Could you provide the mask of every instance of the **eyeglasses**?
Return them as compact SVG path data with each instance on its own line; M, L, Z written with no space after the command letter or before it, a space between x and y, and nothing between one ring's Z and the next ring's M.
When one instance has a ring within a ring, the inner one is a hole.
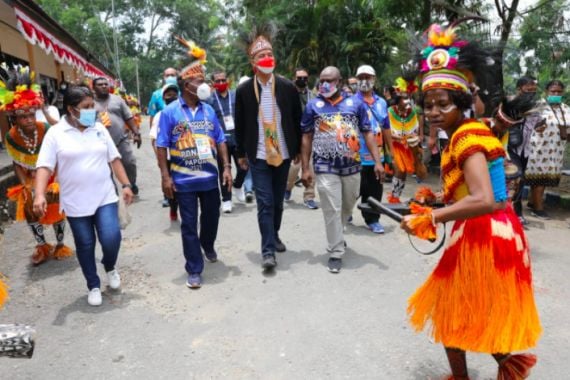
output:
M224 83L228 80L226 79L218 79L213 81L215 82L213 83Z

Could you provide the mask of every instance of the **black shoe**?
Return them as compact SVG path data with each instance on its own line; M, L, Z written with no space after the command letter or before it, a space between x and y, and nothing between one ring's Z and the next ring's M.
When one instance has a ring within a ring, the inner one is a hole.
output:
M274 255L264 255L262 261L262 265L261 265L263 269L268 270L272 269L277 265L276 260Z
M533 209L533 211L531 211L531 215L532 215L541 219L546 220L550 220L550 216L543 210L539 210Z
M338 258L329 258L328 263L328 268L329 272L334 273L339 273L341 269L342 265L342 259Z
M206 258L206 260L210 262L211 263L215 263L217 260L217 254L215 250L214 250L210 252L205 252L204 254Z
M275 247L277 252L284 252L286 251L286 247L282 242L280 239L281 238L276 238L275 241Z
M252 203L254 199L254 197L253 192L247 192L245 195L246 203Z

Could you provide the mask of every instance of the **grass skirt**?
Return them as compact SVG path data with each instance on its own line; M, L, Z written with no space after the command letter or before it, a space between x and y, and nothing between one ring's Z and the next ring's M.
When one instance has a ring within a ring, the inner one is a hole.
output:
M408 309L413 327L419 332L430 322L430 333L436 342L462 350L486 353L505 353L522 350L535 346L542 331L533 295L532 278L528 245L523 229L510 204L506 209L481 216L455 222L445 251L439 263L428 279L410 298Z
M393 141L393 159L396 166L400 173L406 173L410 174L414 173L415 167L414 156L412 151L410 147L398 141Z

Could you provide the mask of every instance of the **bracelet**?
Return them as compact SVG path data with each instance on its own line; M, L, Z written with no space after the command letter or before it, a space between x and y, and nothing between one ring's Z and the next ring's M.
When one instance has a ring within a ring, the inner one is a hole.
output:
M224 168L227 168L231 169L232 165L228 163L226 164L224 164Z
M123 184L122 187L122 189L128 188L132 190L132 185L130 184Z

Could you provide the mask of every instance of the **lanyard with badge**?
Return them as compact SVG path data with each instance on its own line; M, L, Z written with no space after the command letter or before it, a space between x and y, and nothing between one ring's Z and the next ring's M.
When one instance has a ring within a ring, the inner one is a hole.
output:
M233 118L232 107L231 91L228 91L228 97L229 115L224 115L224 110L221 103L217 92L215 92L215 97L223 117L224 124L226 131L231 131L235 129L235 126Z
M184 148L190 148L195 146L198 154L198 158L204 160L213 159L212 149L210 145L210 140L208 136L202 137L198 137L194 136L194 132L191 126L194 121L194 115L192 115L192 121L189 117L188 112L183 108L181 103L179 102L180 111L181 111L185 118L187 123L187 128L185 132L180 136L179 141L181 141L180 145ZM204 116L206 116L205 110L203 110ZM199 110L197 110L196 113L197 114ZM177 141L177 146L179 145Z

